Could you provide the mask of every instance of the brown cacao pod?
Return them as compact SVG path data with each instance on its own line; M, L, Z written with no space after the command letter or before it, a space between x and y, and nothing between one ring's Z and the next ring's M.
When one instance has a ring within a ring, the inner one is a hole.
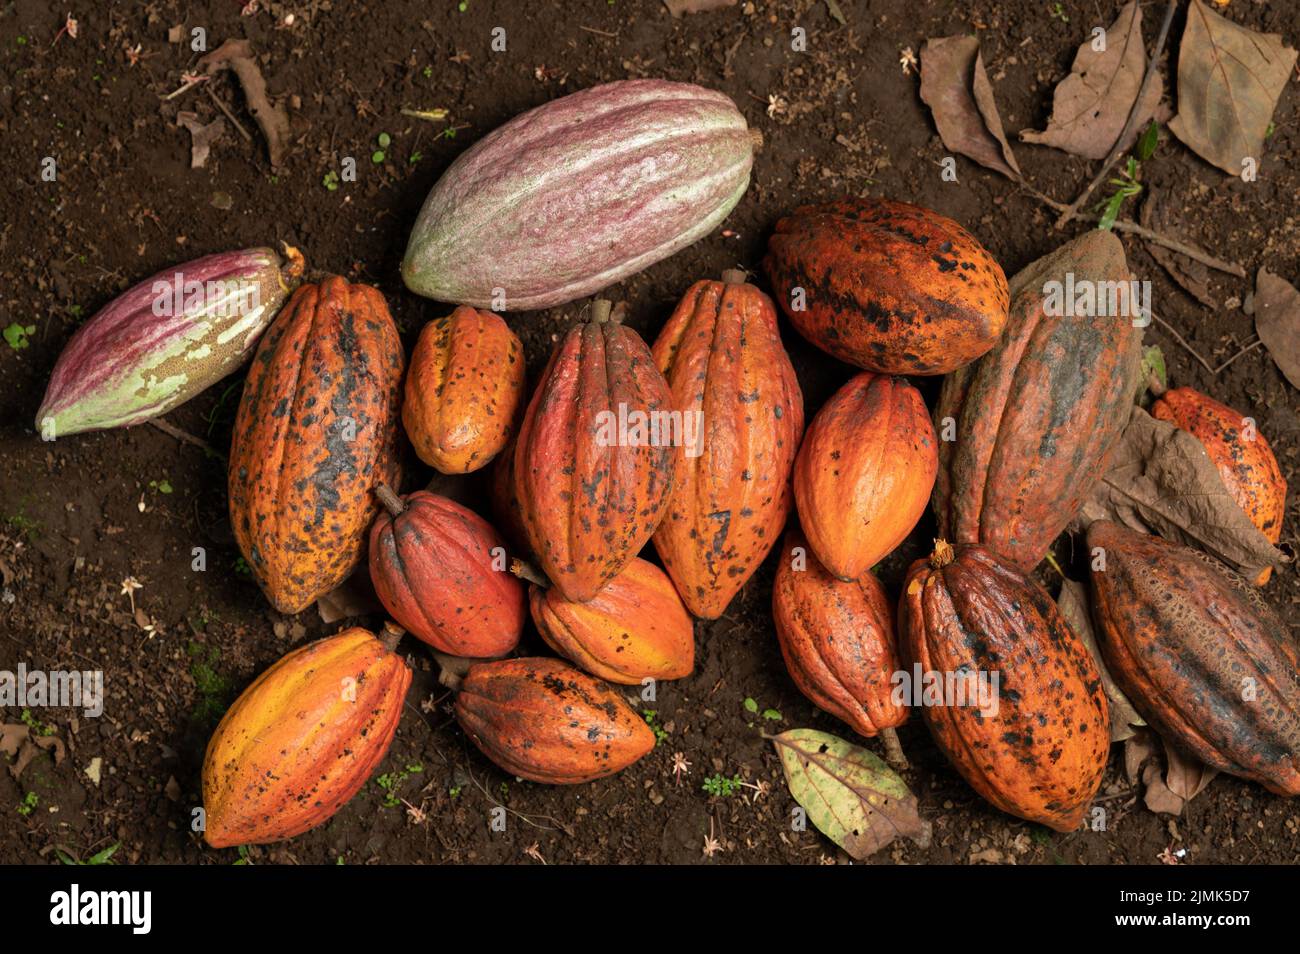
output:
M656 549L690 612L703 619L717 619L777 542L791 505L790 475L804 425L802 394L779 334L775 310L770 299L737 272L727 272L721 281L698 281L688 291L654 343L652 352L672 391L673 408L699 427L695 439L682 448L665 518L653 538Z
M658 526L667 507L677 456L671 432L671 393L642 338L609 315L609 302L593 305L593 320L572 327L555 350L524 416L515 453L515 489L521 517L532 552L548 578L569 600L588 601L636 556Z
M1048 593L1024 573L981 546L948 546L940 540L929 560L916 561L909 572L900 606L900 636L906 660L921 679L972 678L981 672L997 680L994 706L954 705L951 698L923 706L923 716L936 743L971 786L998 809L1065 832L1077 828L1102 779L1109 747L1109 712L1100 677L1087 648L1070 629Z
M647 724L607 685L557 660L546 658L515 658L474 664L460 682L453 710L461 726L485 755L504 770L519 777L548 784L577 784L615 774L647 754L655 746L655 736Z
M893 676L900 669L893 623L893 609L882 585L869 571L849 583L834 578L806 549L806 539L793 528L788 534L773 586L773 617L786 667L799 690L821 709L845 721L859 734L870 737L906 722L908 708L894 700ZM804 548L803 566L796 565L795 548Z
M1013 278L1011 315L998 346L978 361L945 378L935 417L956 427L952 439L940 442L940 469L935 503L941 536L957 543L981 543L1027 571L1035 566L1075 515L1104 470L1130 416L1140 361L1141 331L1130 314L1075 313L1069 289L1127 287L1131 277L1120 241L1108 231L1091 230L1024 269Z
M419 458L444 474L462 474L481 468L505 447L523 397L525 374L522 344L503 320L493 313L460 305L450 315L427 323L412 354L402 409L403 426Z
M352 628L302 647L281 658L243 692L222 719L208 745L202 771L205 839L212 847L270 843L294 837L327 821L363 786L387 753L397 728L412 674L402 657L394 651L398 636L387 633L383 641L364 629Z
M895 549L915 526L929 502L939 464L934 429L923 399L917 390L902 379L865 372L853 377L822 407L809 426L795 462L793 486L800 521L812 549L828 571L841 580L855 580Z
M1088 528L1087 541L1091 552L1092 607L1107 668L1141 715L1168 741L1212 768L1258 782L1271 791L1290 796L1300 795L1300 660L1288 628L1250 584L1196 550L1105 521L1096 521Z
M510 572L503 540L486 521L462 505L436 494L420 490L400 499L382 484L377 492L385 507L372 528L369 555L370 574L377 595L391 616L414 635L444 653L469 658L492 658L507 655L518 644L525 618L525 595L522 583Z
M397 444L403 353L397 330L379 290L331 276L320 284L300 286L262 339L245 382L235 425L229 465L229 507L233 532L251 571L274 606L282 613L297 613L345 580L364 557L367 533L378 506L370 489L379 482L395 484L399 475Z
M584 603L568 600L555 588L533 583L529 595L532 618L544 640L554 650L593 676L620 684L639 685L643 679L670 680L689 676L694 666L694 625L670 579L658 567L637 557L591 600Z
M1152 404L1152 416L1171 423L1195 436L1205 447L1210 458L1215 464L1226 488L1254 524L1272 544L1279 543L1285 510L1287 484L1267 439L1254 428L1254 422L1236 411L1189 387L1169 389ZM1262 586L1271 577L1272 567L1265 567L1255 581Z
M944 374L977 358L994 346L1007 318L1008 288L1003 270L979 241L955 221L920 206L872 197L851 197L824 204L801 207L777 223L764 264L779 303L797 330L813 344L836 357L868 370L891 374Z

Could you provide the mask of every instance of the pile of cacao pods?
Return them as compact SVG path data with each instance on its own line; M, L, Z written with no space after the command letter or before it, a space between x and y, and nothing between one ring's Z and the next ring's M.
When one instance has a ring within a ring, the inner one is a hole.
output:
M916 205L858 197L795 210L777 223L764 264L772 298L736 270L691 285L651 346L621 322L621 310L598 298L563 335L529 396L521 342L498 312L565 305L617 282L712 232L747 190L754 143L743 117L725 95L684 84L640 79L573 93L515 118L465 152L434 186L415 225L401 270L410 290L457 306L422 329L409 360L380 291L333 276L297 287L304 261L265 249L211 256L176 269L199 283L233 279L257 290L257 306L230 314L222 295L175 296L172 309L156 308L162 274L124 293L77 332L57 364L36 424L53 436L138 423L167 412L251 358L229 454L229 516L240 549L270 604L297 614L364 567L392 621L379 636L356 627L290 652L244 691L213 734L203 769L207 842L216 847L288 839L328 820L371 776L393 740L412 673L395 646L404 631L430 646L455 694L455 718L485 755L513 776L551 784L582 783L618 772L651 751L656 737L614 686L688 677L694 667L694 619L716 620L782 538L771 610L788 673L808 699L903 761L894 731L910 714L894 693L896 673L996 673L1001 691L994 711L947 703L920 707L936 743L973 788L1001 810L1066 831L1077 826L1099 787L1109 750L1108 706L1096 662L1033 573L1102 475L1133 410L1142 334L1129 315L1060 316L1044 305L1048 281L1128 282L1124 249L1110 232L1091 231L1007 280L993 256L958 223ZM1253 587L1196 551L1104 520L1090 526L1093 609L1106 666L1153 728L1204 763L1286 794L1300 793L1300 684L1295 646ZM1242 507L1277 541L1286 487L1265 439L1244 442L1232 425L1241 416L1188 389L1173 389L1153 411L1201 438ZM796 331L820 349L859 368L805 427L803 397L779 333L776 301ZM427 489L400 495L406 446L440 474L482 473L490 483L492 520ZM912 565L896 607L872 569L911 533L931 503L941 532L931 556ZM934 417L906 375L946 375ZM556 658L514 656L529 618Z

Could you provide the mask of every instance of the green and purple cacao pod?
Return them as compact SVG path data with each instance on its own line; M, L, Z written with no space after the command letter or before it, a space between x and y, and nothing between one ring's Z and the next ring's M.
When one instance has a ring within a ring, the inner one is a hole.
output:
M748 187L754 145L744 117L727 95L690 84L647 79L608 83L565 96L521 114L483 138L453 162L428 195L410 237L401 271L410 290L434 299L502 311L546 308L587 296L640 271L707 235L726 217Z
M268 247L214 254L162 271L119 295L74 333L56 363L35 422L44 436L53 437L138 424L160 416L193 397L243 364L301 276L304 261L296 250L286 247L287 262Z

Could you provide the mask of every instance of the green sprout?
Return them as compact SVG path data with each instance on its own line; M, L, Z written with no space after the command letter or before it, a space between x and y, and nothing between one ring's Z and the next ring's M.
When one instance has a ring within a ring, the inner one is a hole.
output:
M338 190L340 182L338 172L331 170L325 174L322 180L322 184L327 190L332 192Z
M39 796L34 792L28 792L16 810L20 816L29 817L39 804Z
M729 797L741 790L743 784L740 775L736 774L728 778L718 772L704 780L701 788L709 795L717 797Z
M4 339L13 350L22 350L29 346L28 336L33 335L37 329L35 325L24 326L17 323L10 323L2 332Z

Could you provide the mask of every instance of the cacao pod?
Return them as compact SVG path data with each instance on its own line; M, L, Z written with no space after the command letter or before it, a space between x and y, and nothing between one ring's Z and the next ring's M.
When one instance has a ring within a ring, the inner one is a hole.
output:
M91 430L128 426L154 419L185 402L242 365L302 274L303 260L297 250L286 246L287 263L268 247L209 255L160 273L132 287L109 303L74 333L56 363L35 421L47 440Z
M383 484L376 491L385 508L374 523L370 536L369 567L375 590L386 610L401 626L442 653L469 658L492 658L507 655L518 644L525 618L525 596L522 584L508 569L503 541L487 522L467 508L443 496L421 490L400 499Z
M657 528L666 509L677 459L672 437L671 392L645 344L636 333L609 316L608 301L593 306L594 319L571 328L555 350L531 400L519 432L515 456L515 488L522 521L532 550L544 573L568 600L588 601L635 557Z
M690 288L655 341L652 352L672 391L673 408L698 431L680 453L666 516L652 540L689 611L704 619L717 619L776 543L791 506L790 473L803 429L802 393L779 335L775 311L770 299L737 272L728 272L721 281L699 281Z
M421 333L411 358L401 416L407 434L419 458L444 474L463 474L479 469L503 449L508 440L523 396L525 377L522 344L499 316L462 305L452 315L429 322Z
M400 384L404 361L399 336L380 292L372 287L329 276L321 285L301 285L263 338L244 384L233 436L229 467L230 518L236 540L253 574L271 602L283 614L297 613L346 579L363 559L367 533L378 508L370 489L378 483L397 484L399 466L397 455Z
M694 666L694 625L670 579L654 565L637 557L588 602L567 601L558 590L535 581L529 595L532 618L544 640L552 649L595 677L622 684L639 685L644 679L669 680L688 677Z
M653 750L656 738L647 724L609 686L557 660L546 658L514 658L473 664L458 686L454 709L459 724L489 759L514 776L549 784L576 784L615 774Z
M395 648L398 635L388 634L383 641L364 629L353 628L302 647L281 658L243 692L222 719L208 745L202 771L205 839L212 847L270 843L294 837L327 821L362 787L386 755L397 728L412 673Z
M1127 286L1131 278L1120 241L1109 231L1091 230L1024 269L1013 278L1011 315L999 344L979 361L945 378L935 419L955 423L955 439L940 442L940 469L935 503L941 535L957 543L981 543L1027 571L1034 567L1069 523L1100 478L1130 416L1140 362L1141 331L1130 314L1116 314L1110 306L1075 309L1072 288L1101 290Z
M1103 520L1091 523L1086 537L1091 551L1092 610L1108 670L1144 719L1169 742L1212 768L1258 782L1275 794L1300 795L1300 660L1287 626L1248 583L1198 551Z
M1102 779L1109 747L1109 713L1100 676L1087 649L1064 621L1049 593L1009 562L980 546L959 545L954 549L941 539L930 559L915 562L909 572L900 606L900 636L906 661L912 666L914 701L920 692L916 680L938 687L950 683L969 700L977 694L970 684L985 674L994 693L991 705L962 704L957 696L924 699L923 714L935 742L971 786L998 809L1065 832L1077 828Z
M1205 447L1210 458L1214 462L1226 488L1257 528L1274 544L1279 543L1285 510L1287 484L1267 439L1254 428L1254 421L1190 387L1169 389L1152 404L1152 416L1171 423L1195 436ZM1255 581L1260 585L1267 583L1273 569L1266 566Z
M693 85L652 79L612 82L553 100L510 120L470 148L446 170L426 199L413 229L402 265L402 276L410 290L431 298L498 310L541 309L576 300L619 282L709 234L733 208L748 187L754 144L743 116L726 95Z
M516 441L512 438L503 450L492 462L489 476L488 493L493 522L510 545L512 552L532 556L515 491L514 464Z
M936 439L925 402L917 390L902 379L865 372L853 377L822 407L809 426L795 462L793 488L800 520L812 549L826 569L841 580L855 580L896 548L914 527L927 506L939 464Z
M773 617L786 667L799 690L818 707L846 722L860 735L871 737L905 723L909 710L895 700L892 679L900 669L893 624L893 609L882 585L869 570L851 582L840 581L825 570L812 555L806 553L806 539L794 528L787 534L783 557L779 562L773 587ZM802 567L795 565L795 548L805 548Z
M779 303L797 330L814 345L833 356L867 370L891 374L945 374L979 357L994 345L1007 319L1008 289L1003 270L976 238L953 220L920 206L872 197L852 197L801 208L777 222L764 264Z

